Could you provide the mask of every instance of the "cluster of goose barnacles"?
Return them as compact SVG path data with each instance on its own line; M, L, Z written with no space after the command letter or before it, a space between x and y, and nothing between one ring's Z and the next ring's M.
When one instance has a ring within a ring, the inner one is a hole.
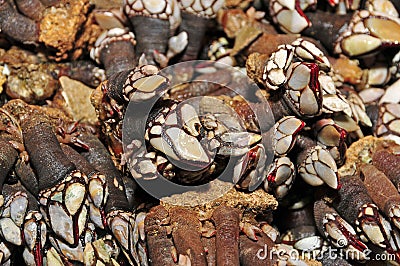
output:
M400 88L400 4L394 0L306 0L212 0L126 0L121 3L96 0L0 0L0 265L217 265L335 265L332 249L340 256L340 265L357 265L378 256L393 265L400 265ZM74 104L65 87L65 78L80 81L92 95L83 100L92 104L95 123L77 115L80 103ZM210 191L212 199L199 203L203 191ZM185 188L171 195L168 191L175 185ZM152 194L151 188L159 188L161 194Z

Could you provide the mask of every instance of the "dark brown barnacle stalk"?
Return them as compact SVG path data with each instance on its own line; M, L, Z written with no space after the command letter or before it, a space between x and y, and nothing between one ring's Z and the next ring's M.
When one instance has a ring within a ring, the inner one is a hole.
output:
M285 102L282 98L282 95L279 95L275 93L271 93L270 98L269 96L268 102L270 106L270 108L276 121L285 117L294 115L294 114L291 109Z
M61 1L62 0L40 0L40 1L43 5L47 7L54 6L58 5Z
M146 0L124 0L124 8L125 12L129 18L137 39L136 54L138 59L144 53L149 64L155 64L154 53L156 52L165 54L167 50L168 40L171 35L170 33L175 29L179 23L180 18L177 3L173 0L150 1Z
M2 136L0 138L0 191L8 175L11 170L16 162L18 155L17 151L12 147L8 141L8 139Z
M375 166L371 165L361 165L361 176L370 196L375 203L378 207L392 222L396 227L400 228L400 196L396 188L393 184L386 176L383 172L379 171Z
M297 157L298 172L305 182L313 186L319 186L325 184L334 189L338 189L342 186L339 181L339 177L335 160L327 150L320 146L316 145L315 141L310 138L303 135L298 138L298 140L296 144L300 151Z
M302 228L302 227L306 228L310 226L314 226L314 230L316 233L313 216L313 205L308 203L309 200L304 198L300 198L297 202L292 203L290 206L280 209L277 213L274 219L276 223L278 223L282 231L293 230L293 228ZM282 238L282 241L285 241L287 239ZM302 233L297 234L302 236Z
M215 209L212 215L212 220L216 228L217 265L239 265L239 250L240 214L238 210L234 208L222 205L216 209Z
M39 193L39 188L37 176L34 171L32 167L28 161L25 161L21 159L19 159L16 163L14 168L15 172L23 186L27 188L28 191L34 195L38 195Z
M397 189L399 192L400 190L400 155L393 153L388 150L379 150L374 153L372 157L372 161L373 165L381 171L390 179Z
M38 115L34 115L29 119L24 120L21 124L23 132L24 143L27 151L30 157L30 160L39 178L39 189L42 190L54 186L66 177L66 176L77 168L69 161L65 160L65 156L61 149L60 145L54 133L51 125L47 123L47 121ZM46 152L41 152L46 149ZM41 145L48 145L45 147Z
M334 201L333 206L343 218L352 223L356 221L359 211L364 204L374 203L368 194L368 193L361 179L357 176L345 176L341 178L342 187L339 191L338 198Z
M15 2L17 6L19 11L26 16L36 21L40 21L40 20L43 16L43 12L45 8L45 7L40 0L15 0Z
M171 230L168 226L170 222L170 218L167 210L163 206L159 205L152 208L146 216L144 222L145 226L144 226L146 237L148 247L149 259L151 265L162 265L169 266L176 265L177 257L176 250L172 241L169 235Z
M359 238L356 233L355 229L336 212L333 208L329 206L322 200L319 200L314 203L314 217L317 228L320 233L327 238L330 243L336 247L343 249L348 253L350 258L354 260L363 261L366 259L366 252L368 248Z
M352 14L350 13L343 15L335 14L318 10L314 12L306 12L306 16L308 17L311 22L311 27L306 29L301 33L308 36L320 41L329 51L333 52L335 42L338 38L340 34L348 25L351 19Z
M95 63L90 60L78 60L62 64L59 68L59 72L58 77L67 76L72 79L80 81L87 85L91 87L97 87L100 83L106 79L106 77L103 69L101 69L95 65Z
M82 134L81 139L83 142L87 143L89 150L81 153L92 166L105 177L106 189L101 193L104 195L108 192L108 197L103 208L106 218L106 222L108 227L123 249L131 263L135 260L139 265L141 260L138 253L142 247L137 238L137 227L135 215L132 211L133 207L136 194L130 195L126 195L125 184L120 173L115 166L107 149L95 135L89 134ZM94 191L91 191L89 186L89 193L95 194L97 189L102 189L98 183L97 186L93 187ZM129 191L135 191L134 187ZM132 202L127 198L133 198Z
M124 186L121 173L117 169L114 164L108 151L102 143L95 135L89 134L82 134L80 138L88 145L89 149L90 150L81 152L81 153L86 159L94 169L101 173L105 176L105 179L109 196L107 202L104 207L104 210L106 214L116 209L129 211L132 207L129 203L127 197Z
M275 245L274 241L269 237L262 232L261 232L259 236L257 242L250 239L245 235L240 235L239 240L239 247L240 261L241 265L266 266L278 265L278 257L276 253L271 252Z
M21 125L23 133L24 144L30 158L31 163L37 174L39 187L39 200L42 212L45 216L49 224L58 237L60 237L71 245L76 245L86 226L88 213L86 201L86 177L81 171L76 171L76 167L72 163L66 159L51 125L47 123L45 117L34 114L31 114L22 121Z
M186 61L193 60L197 59L200 50L202 46L203 38L205 37L206 31L209 25L210 20L214 18L219 10L224 4L223 0L210 1L200 0L177 0L181 11L182 20L181 24L179 28L180 31L186 31L188 34L188 45L182 56L181 61Z
M210 235L205 236L204 233L201 238L201 241L206 252L206 256L207 264L209 266L216 266L216 244L215 235L209 236Z
M26 44L37 43L39 38L39 25L35 21L31 19L26 17L18 12L12 5L9 0L0 0L0 27L2 31L9 37Z
M96 41L95 46L91 51L91 58L99 64L104 65L106 72L107 77L109 77L116 73L130 69L134 68L136 64L135 48L136 42L134 34L126 29L114 28L104 32L100 35Z
M176 207L169 210L170 215L172 230L172 234L177 253L183 255L188 256L192 265L202 265L206 266L207 264L205 251L201 241L201 223L198 218L196 213L181 207Z

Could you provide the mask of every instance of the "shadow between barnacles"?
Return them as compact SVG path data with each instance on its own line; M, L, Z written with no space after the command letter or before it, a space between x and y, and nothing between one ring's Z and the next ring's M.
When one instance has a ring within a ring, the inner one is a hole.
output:
M221 63L197 60L176 64L163 69L153 78L149 77L135 88L138 92L157 92L151 97L141 100L131 100L127 108L123 122L123 132L122 136L125 161L130 172L140 186L154 197L172 205L194 206L207 203L221 197L238 183L246 183L247 190L252 191L259 187L266 177L266 172L273 160L272 140L267 133L275 122L270 106L258 87L246 74L237 69ZM258 128L246 129L246 117L240 116L220 95L232 95L242 98L254 115L258 123ZM185 97L181 100L169 97L172 93L182 89L192 97ZM166 78L166 86L161 90L157 86L160 75ZM259 150L263 150L261 158Z

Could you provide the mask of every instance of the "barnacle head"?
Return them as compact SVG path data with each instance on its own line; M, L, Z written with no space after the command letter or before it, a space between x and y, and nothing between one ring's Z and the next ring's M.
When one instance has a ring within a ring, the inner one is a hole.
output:
M322 110L322 92L318 78L319 72L319 68L316 63L296 62L289 67L287 75L288 76L288 80L286 84L286 90L283 97L288 106L292 109L293 112L301 117L314 117L320 114Z
M339 176L337 170L337 166L335 161L329 152L325 149L318 145L310 149L305 159L300 165L298 170L300 175L304 180L304 181L313 186L319 186L325 184L332 188L336 189L340 189Z
M41 213L36 211L31 211L26 215L23 227L23 231L25 243L26 248L24 252L24 259L26 263L33 262L37 265L42 265L44 253L44 248L46 243L47 237L47 226Z
M135 35L126 28L113 28L103 32L97 39L94 46L91 50L90 53L90 57L94 60L99 64L103 63L102 62L101 57L102 50L106 47L108 47L111 43L119 41L123 41L130 42L134 47L136 44Z
M281 199L288 194L289 191L295 180L296 174L295 166L288 157L280 157L275 159L268 169L267 176L264 182L264 189L267 191L272 191L277 198Z
M79 239L86 227L87 223L88 210L86 197L87 195L86 181L87 177L79 171L73 171L63 180L55 186L48 189L42 190L39 194L39 201L42 206L41 207L52 228L56 235L60 237L71 245L77 245Z
M281 30L287 33L299 33L312 25L310 21L303 11L304 10L316 4L316 1L303 1L304 5L301 4L301 1L297 0L270 0L269 3L269 10L272 17L274 23L278 25Z
M336 41L334 52L339 54L339 52L351 57L356 57L373 54L386 47L396 47L400 46L400 19L381 13L372 11L362 10L355 12L346 30L343 31Z
M123 249L124 253L128 255L128 259L135 262L139 265L141 265L142 257L141 251L140 253L142 243L140 243L140 235L137 217L136 213L119 210L113 210L107 214L107 223L111 232Z
M170 28L175 29L179 26L181 19L180 15L180 11L176 0L124 0L124 9L128 17L142 16L160 19L164 20L168 20L170 23Z
M182 11L197 15L198 16L207 18L211 18L215 17L219 9L224 6L224 0L209 1L205 0L178 0L178 2L179 6Z

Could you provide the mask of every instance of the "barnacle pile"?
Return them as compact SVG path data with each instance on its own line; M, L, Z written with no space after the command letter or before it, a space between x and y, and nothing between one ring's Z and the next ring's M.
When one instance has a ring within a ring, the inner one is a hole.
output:
M357 265L361 263L380 265L400 265L400 2L396 0L159 0L130 0L118 1L96 0L0 0L0 265Z

